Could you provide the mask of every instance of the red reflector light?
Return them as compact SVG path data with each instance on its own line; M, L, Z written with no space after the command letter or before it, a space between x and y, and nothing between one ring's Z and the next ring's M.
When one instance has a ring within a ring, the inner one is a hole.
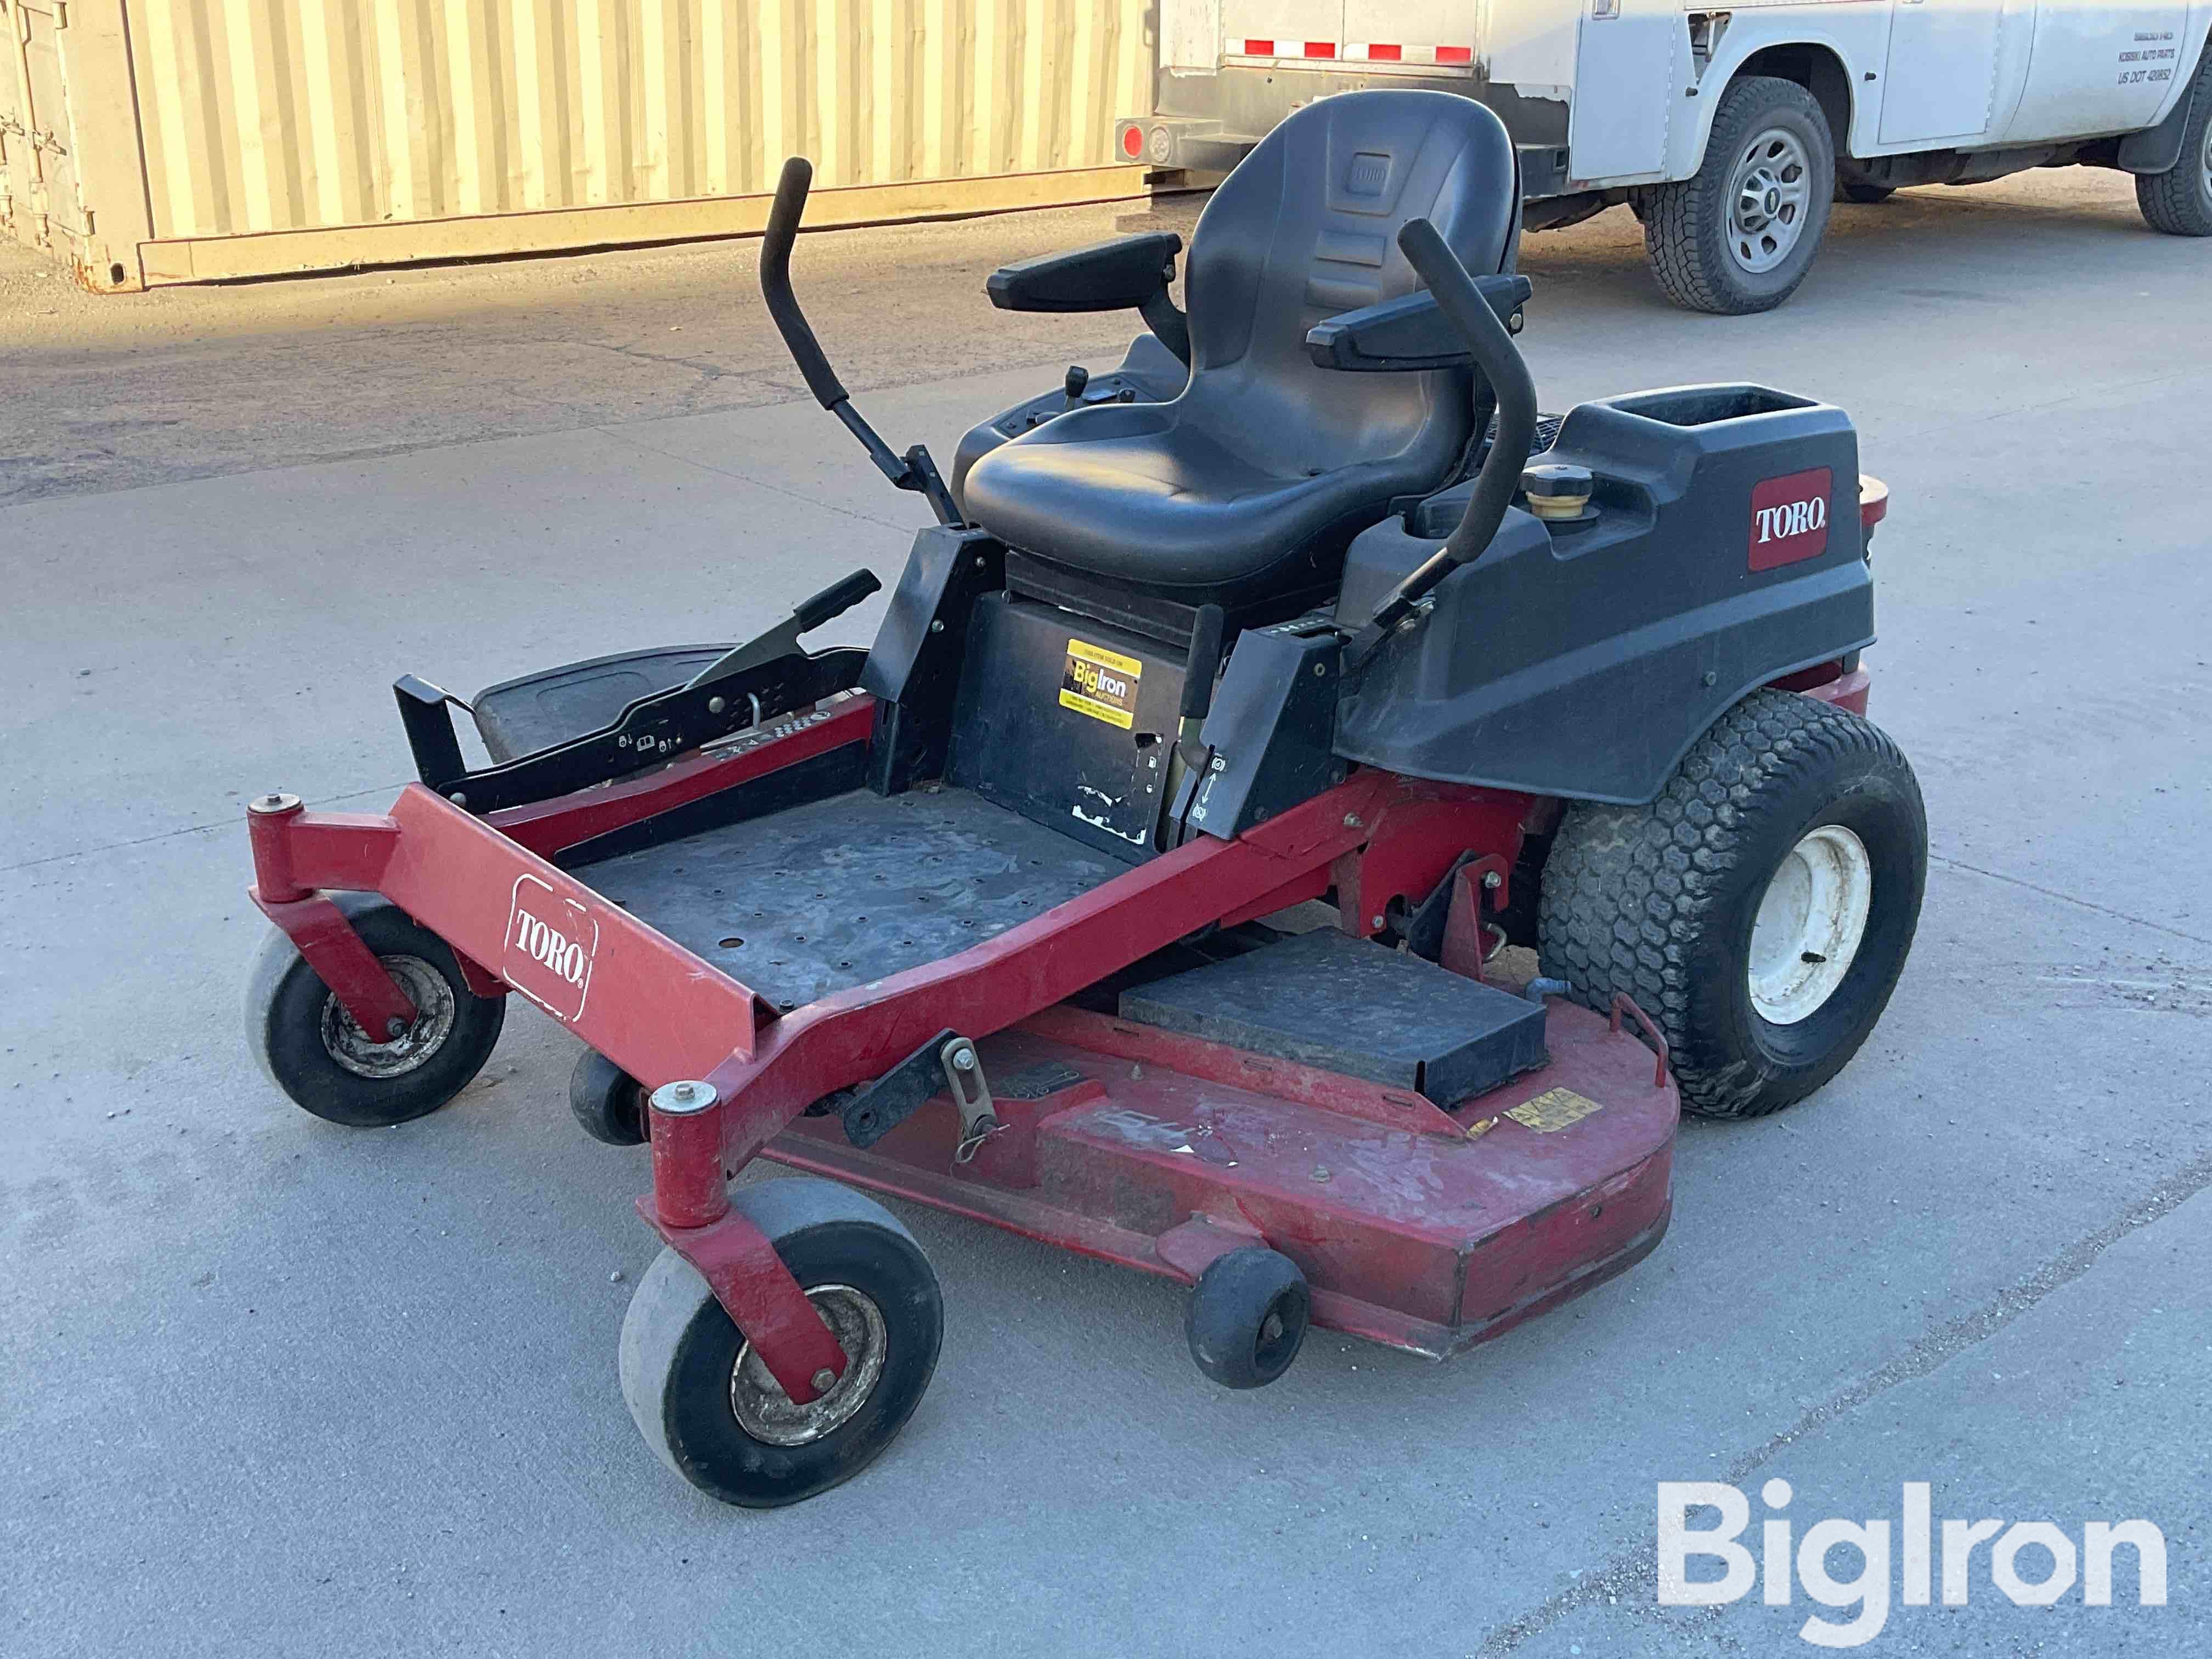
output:
M1261 40L1247 39L1243 43L1243 54L1249 56L1270 57L1274 55L1274 42L1271 40Z
M1395 44L1373 44L1368 47L1366 56L1370 61L1401 61L1402 57L1402 47Z
M1121 138L1121 148L1125 155L1133 160L1140 157L1143 150L1143 142L1140 131L1133 125L1125 128Z
M1336 45L1333 42L1308 41L1304 43L1304 55L1310 58L1334 58L1336 55Z
M1472 46L1440 46L1436 49L1435 60L1440 64L1469 64L1472 60Z

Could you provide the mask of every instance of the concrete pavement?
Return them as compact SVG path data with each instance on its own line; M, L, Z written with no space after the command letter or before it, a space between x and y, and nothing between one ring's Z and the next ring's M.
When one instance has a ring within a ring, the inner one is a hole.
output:
M397 453L317 459L309 433L247 421L42 471L33 422L11 428L18 505L4 507L0 929L0 1651L44 1654L732 1652L1773 1654L1794 1651L1807 1607L1657 1608L1650 1569L1656 1481L1790 1480L1797 1517L1893 1516L1900 1482L1932 1480L1940 1516L2155 1520L2169 1544L2170 1605L2032 1610L1978 1583L1966 1609L1894 1608L1871 1652L2174 1654L2212 1645L2205 1554L2212 1333L2203 1237L2212 1165L2212 895L2207 688L2212 362L2205 248L2141 234L2114 180L2065 174L1838 211L1838 238L1792 306L1759 319L1691 319L1652 299L1625 214L1527 246L1539 293L1524 342L1547 403L1690 380L1757 379L1844 404L1896 505L1876 544L1881 625L1874 708L1920 770L1936 848L1919 945L1885 1023L1860 1059L1815 1100L1760 1124L1685 1127L1673 1232L1645 1266L1445 1369L1324 1334L1274 1388L1225 1395L1188 1365L1174 1287L907 1207L945 1284L949 1331L939 1376L902 1441L862 1479L793 1511L727 1512L672 1480L635 1440L613 1378L615 1332L652 1243L629 1212L645 1160L585 1141L560 1105L572 1042L520 1007L486 1075L441 1114L389 1132L338 1131L276 1097L240 1049L236 998L263 925L244 900L243 795L283 787L319 801L381 804L407 773L386 686L404 669L469 690L536 665L639 643L738 636L856 562L894 574L917 513L805 402L684 410L675 368L610 415L580 373L568 416L508 437L493 357L471 394L471 331L406 319L376 325L438 418ZM842 295L885 275L857 234L811 250L824 336L886 433L948 449L962 426L1055 374L1060 337L975 376L957 340L917 344ZM228 393L337 405L349 370L338 340L304 331L295 353L216 337L186 363L231 364ZM49 365L24 345L44 408L119 404L123 356ZM980 276L1039 228L991 220L931 264L980 312ZM702 252L661 255L609 334L653 313L663 274ZM768 363L773 343L731 323L731 346Z

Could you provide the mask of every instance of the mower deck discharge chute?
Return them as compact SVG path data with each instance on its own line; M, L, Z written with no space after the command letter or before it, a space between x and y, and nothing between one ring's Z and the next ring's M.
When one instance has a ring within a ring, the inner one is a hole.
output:
M1498 1334L1634 1263L1664 1232L1677 1114L1769 1112L1818 1088L1872 1030L1910 947L1923 877L1925 824L1910 769L1863 714L1872 616L1866 541L1885 504L1840 410L1755 386L1696 386L1595 401L1545 423L1513 339L1530 286L1513 271L1520 196L1511 143L1481 105L1413 90L1333 97L1285 121L1215 193L1188 249L1188 313L1170 295L1179 239L1140 236L999 271L988 291L1006 308L1139 311L1150 328L1121 365L993 417L963 440L949 485L920 446L896 455L855 411L799 312L787 269L811 174L788 163L762 252L763 289L811 389L893 481L933 503L872 647L806 652L799 640L878 586L856 573L755 641L602 658L495 687L471 710L491 763L466 765L446 693L410 676L396 688L420 776L383 815L312 813L279 794L251 806L257 902L277 925L249 994L249 1037L276 1082L307 1110L343 1124L392 1124L444 1104L487 1058L514 992L586 1044L570 1102L598 1139L650 1147L653 1186L638 1208L668 1247L637 1289L620 1344L623 1392L647 1440L686 1480L742 1505L791 1503L847 1478L896 1436L931 1377L943 1322L935 1276L906 1228L854 1187L915 1200L1190 1284L1187 1339L1207 1376L1243 1389L1281 1375L1312 1322L1440 1358ZM730 1187L757 1153L822 1176Z

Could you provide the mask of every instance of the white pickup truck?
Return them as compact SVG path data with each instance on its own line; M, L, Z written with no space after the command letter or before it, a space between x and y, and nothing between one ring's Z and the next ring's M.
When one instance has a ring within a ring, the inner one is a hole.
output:
M1559 227L1624 202L1640 216L1654 275L1675 302L1702 312L1747 313L1778 306L1803 278L1837 198L1875 203L1903 185L1979 183L2029 167L2080 163L2134 173L2143 217L2159 232L2212 236L2212 0L1741 0L1719 9L1680 0L1160 0L1156 110L1116 123L1121 153L1151 164L1160 184L1227 170L1275 123L1310 100L1365 86L1413 84L1455 91L1483 101L1502 117L1519 150L1528 228Z

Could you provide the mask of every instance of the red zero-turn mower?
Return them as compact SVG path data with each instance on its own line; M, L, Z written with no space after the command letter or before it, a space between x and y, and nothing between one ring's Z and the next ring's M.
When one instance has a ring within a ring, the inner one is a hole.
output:
M938 1283L907 1228L854 1187L896 1195L1188 1284L1188 1342L1206 1376L1245 1389L1281 1375L1312 1323L1442 1358L1586 1291L1653 1249L1667 1225L1678 1111L1748 1117L1796 1102L1835 1074L1870 1032L1906 957L1923 889L1924 813L1905 760L1863 716L1872 615L1866 537L1885 507L1839 410L1748 384L1653 391L1577 406L1540 453L1535 392L1513 339L1530 286L1513 271L1520 195L1513 145L1482 105L1434 91L1367 91L1316 101L1279 126L1215 192L1189 247L1186 315L1168 295L1179 238L1146 234L1000 270L988 291L1010 311L1139 310L1150 329L1114 374L1085 375L970 432L948 487L920 446L896 456L853 408L799 312L787 270L811 170L787 164L761 257L767 304L816 397L942 522L920 533L872 647L804 652L799 638L878 588L862 571L751 642L606 657L492 688L470 710L492 763L465 764L445 692L410 676L396 689L420 777L380 816L310 812L280 793L251 807L257 902L277 926L249 992L250 1040L281 1089L326 1120L386 1126L435 1110L475 1076L517 992L586 1043L571 1103L599 1139L650 1146L653 1186L638 1209L667 1246L636 1290L620 1340L620 1382L644 1437L686 1480L732 1504L787 1504L849 1477L897 1434L931 1377L942 1334ZM835 1180L728 1183L757 1154ZM1261 921L1311 900L1334 906L1335 926L1294 933Z

